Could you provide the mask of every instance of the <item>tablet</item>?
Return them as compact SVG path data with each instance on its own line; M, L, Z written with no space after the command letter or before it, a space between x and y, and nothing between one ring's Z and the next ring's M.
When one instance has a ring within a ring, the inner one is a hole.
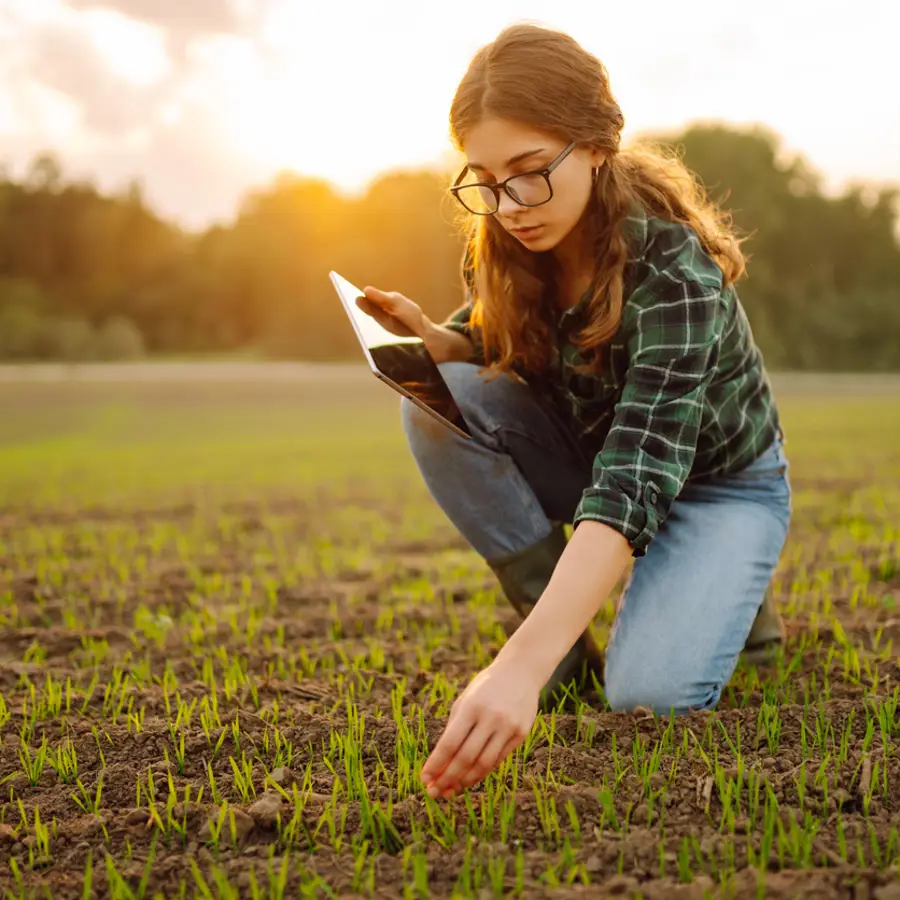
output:
M386 330L373 318L357 306L356 299L364 296L363 292L336 272L330 271L331 280L349 319L373 374L461 437L471 439L471 430L458 408L438 367L420 338L397 336Z

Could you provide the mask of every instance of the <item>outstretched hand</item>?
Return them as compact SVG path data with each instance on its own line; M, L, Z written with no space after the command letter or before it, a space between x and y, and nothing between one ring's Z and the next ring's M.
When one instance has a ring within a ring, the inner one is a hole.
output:
M512 752L530 732L537 714L541 692L567 651L590 624L601 602L609 595L632 556L631 544L621 533L605 523L585 520L575 529L540 600L508 640L489 667L478 673L453 705L447 726L422 768L421 777L431 798L450 796L479 782Z
M432 798L449 797L478 783L499 765L527 736L537 715L540 688L526 666L516 660L506 660L499 657L489 667L478 673L453 705L445 730L423 766L420 777Z

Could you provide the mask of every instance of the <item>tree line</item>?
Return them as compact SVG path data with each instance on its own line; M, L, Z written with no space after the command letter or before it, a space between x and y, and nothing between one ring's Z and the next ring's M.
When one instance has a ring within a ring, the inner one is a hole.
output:
M346 198L324 181L286 174L246 194L233 221L193 234L155 214L136 183L121 192L103 193L88 181L69 179L53 155L40 155L21 180L0 176L0 359L122 359L149 355L247 352L273 358L316 360L358 359L358 348L326 275L333 268L355 283L404 292L438 321L461 303L460 263L463 246L455 203L447 194L448 174L429 171L391 172L376 179L361 198ZM644 139L674 147L714 199L722 203L747 241L748 275L737 287L770 369L900 371L900 242L898 238L898 188L856 184L836 197L825 195L820 180L801 156L784 161L777 137L766 129L696 125L676 135L648 135Z

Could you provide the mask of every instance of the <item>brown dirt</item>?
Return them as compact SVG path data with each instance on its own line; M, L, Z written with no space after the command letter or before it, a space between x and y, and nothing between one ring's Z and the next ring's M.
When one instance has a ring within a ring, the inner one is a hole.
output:
M214 510L232 521L230 531L188 565L172 550L149 558L139 577L116 580L114 559L96 559L69 530L91 523L141 536L160 521L186 525L205 513L190 504L124 513L108 507L68 514L7 509L0 520L0 543L24 528L55 528L71 562L65 582L55 584L41 574L39 553L23 561L4 589L21 623L0 633L0 688L11 716L0 732L0 777L3 793L0 858L15 859L27 891L48 889L56 900L80 897L88 853L93 857L95 897L109 896L106 856L135 890L157 833L145 804L151 780L164 807L170 779L180 798L203 796L177 805L185 836L158 840L146 896L177 896L180 881L195 895L193 860L208 877L217 865L242 896L250 896L250 872L266 885L266 871L286 850L274 817L290 818L292 807L264 784L277 701L279 729L295 748L289 771L279 777L285 790L311 772L302 821L311 836L331 801L336 779L324 760L335 739L350 730L344 703L354 679L345 661L365 652L388 602L397 610L396 637L383 643L384 665L359 668L365 686L352 691L366 724L361 760L372 797L389 810L394 833L372 857L376 896L414 896L406 849L418 847L429 826L429 804L418 790L403 797L376 783L379 767L396 771L397 725L391 714L391 694L400 686L407 720L428 704L435 671L450 682L473 674L472 643L496 652L500 638L485 637L472 598L494 582L484 573L439 578L437 560L466 549L455 537L386 547L396 564L388 574L362 564L295 585L275 584L275 602L267 606L251 549L266 543L270 515L295 516L294 533L302 534L311 503L288 497L261 508L247 502ZM540 737L522 766L506 842L496 832L443 848L433 838L424 843L430 895L451 896L466 861L508 858L504 892L518 884L514 862L520 852L522 896L795 897L899 899L896 859L900 858L900 765L896 736L866 735L865 697L885 701L900 685L896 653L883 652L888 641L900 642L897 575L883 544L873 543L844 559L817 542L814 508L795 526L777 584L788 625L791 672L738 670L717 711L676 720L647 789L630 767L609 796L620 830L604 818L603 785L614 778L616 759L653 751L669 727L668 720L610 714L601 707L557 715L555 743ZM203 636L206 657L221 647L256 680L257 698L244 686L227 700L219 675L218 709L225 727L205 735L196 714L184 732L185 766L177 771L167 711L175 692L159 683L168 666L186 703L211 697L192 652L189 627L172 627L156 642L134 626L140 606L151 612L211 611ZM48 765L34 786L21 772L22 703L32 704L29 681L40 698L48 673L57 683L72 679L71 712L48 713L37 722L30 747L72 740L83 785L91 795L102 776L102 799L96 816L79 810L73 792ZM355 880L349 837L362 827L362 801L342 798L348 842L336 850L322 833L293 843L287 896L299 896L302 862L308 886L315 873L338 896L365 895ZM795 834L813 822L816 830L805 859L770 846L765 864L750 866L747 851L760 855L764 826L746 812L752 793L744 779L734 828L721 824L727 791L744 766L778 802L776 833ZM236 810L237 845L208 846L208 821L219 809L210 799L207 765ZM228 624L229 590L247 576L262 614L254 638ZM814 616L788 592L790 584L827 571L831 611ZM151 671L157 683L126 686L124 708L145 711L141 730L110 714L105 685ZM57 821L49 864L29 865L33 841L18 825L20 802L29 820ZM254 747L254 788L262 806L235 799L229 756ZM422 669L417 650L428 627L453 613L460 629L434 647L430 669ZM781 724L780 746L773 750L758 726L767 694L776 702ZM452 802L459 837L468 831L468 802L478 811L488 789L484 784ZM533 786L560 811L560 833L543 830ZM871 574L866 605L853 601L854 576L861 554ZM313 672L278 673L278 663L296 657L301 647ZM726 779L717 785L696 747L717 758ZM834 731L825 753L813 745L819 720ZM425 713L428 742L433 745L446 719ZM844 640L860 659L860 672L847 674ZM838 762L835 744L846 727L850 736L846 760ZM12 873L2 866L0 887L19 897ZM63 614L74 606L85 611L84 625L73 626ZM481 900L494 895L485 881L464 892ZM867 809L863 799L874 778L880 786ZM689 858L692 881L679 874L679 859ZM433 598L412 585L423 579L434 586ZM101 641L107 649L99 663L89 653ZM549 884L545 873L556 864L560 885ZM510 625L513 617L501 605L497 621ZM85 689L96 672L99 688L90 696ZM233 740L231 722L239 724L241 748ZM212 746L224 732L221 751L213 757ZM325 896L324 888L308 888L307 896ZM201 584L218 573L219 587ZM141 537L130 558L140 557Z

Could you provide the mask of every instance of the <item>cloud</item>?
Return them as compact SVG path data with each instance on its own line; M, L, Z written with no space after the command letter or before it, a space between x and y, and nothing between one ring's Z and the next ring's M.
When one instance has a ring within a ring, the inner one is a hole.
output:
M175 55L180 56L191 42L199 37L221 34L240 35L250 34L268 5L269 0L183 0L68 0L68 5L74 10L88 10L102 8L116 11L137 21L160 28L164 31Z
M199 226L205 219L229 216L246 185L269 175L237 146L221 112L235 104L243 73L253 75L258 51L251 37L234 32L245 19L222 4L198 0L188 5L193 15L187 20L178 4L162 0L121 0L114 9L79 2L65 7L55 0L41 0L40 15L35 6L0 9L0 167L7 165L11 174L24 174L37 154L49 151L58 157L67 176L92 178L103 190L119 188L135 177L147 178L146 193L151 203L164 215L177 218L189 226ZM180 57L171 51L172 41L184 43Z
M94 132L122 134L147 122L147 116L164 98L171 85L167 77L172 70L163 57L143 71L132 62L129 70L117 71L116 61L103 53L89 28L82 22L48 23L32 30L22 48L19 63L16 69L16 80L20 88L29 81L34 81L72 99L80 109L84 127ZM131 48L134 53L141 46L139 41ZM120 61L127 66L127 56Z
M337 179L368 178L368 166L416 165L445 146L446 106L472 52L513 15L525 16L543 0L463 0L460 14L442 24L439 42L433 42L434 21L416 0L397 0L382 11L365 10L346 28L347 5L324 2L312 8L303 0L0 0L0 164L21 173L40 151L56 152L66 173L95 177L103 188L119 186L134 176L146 177L148 199L164 213L190 223L227 214L247 185L267 181L278 168L294 167ZM781 0L763 0L770 10L721 14L714 0L699 0L708 14L685 24L660 0L639 6L620 5L613 11L562 4L557 25L568 28L607 64L630 131L676 127L693 117L767 121L825 170L892 175L897 172L898 135L877 88L888 78L894 32L880 25L874 10L883 0L857 0L852 18L827 9L813 17ZM369 141L360 153L340 144ZM840 78L831 77L835 59L841 62ZM703 56L690 55L694 46L704 46Z
M63 161L63 172L90 177L104 190L118 190L136 178L145 184L145 193L151 206L160 214L189 228L202 228L214 220L228 219L232 216L247 185L253 181L264 182L268 175L255 163L233 150L223 151L227 137L213 115L203 108L192 108L176 122L159 126L148 132L140 143L127 153L116 141L81 153L67 153Z

